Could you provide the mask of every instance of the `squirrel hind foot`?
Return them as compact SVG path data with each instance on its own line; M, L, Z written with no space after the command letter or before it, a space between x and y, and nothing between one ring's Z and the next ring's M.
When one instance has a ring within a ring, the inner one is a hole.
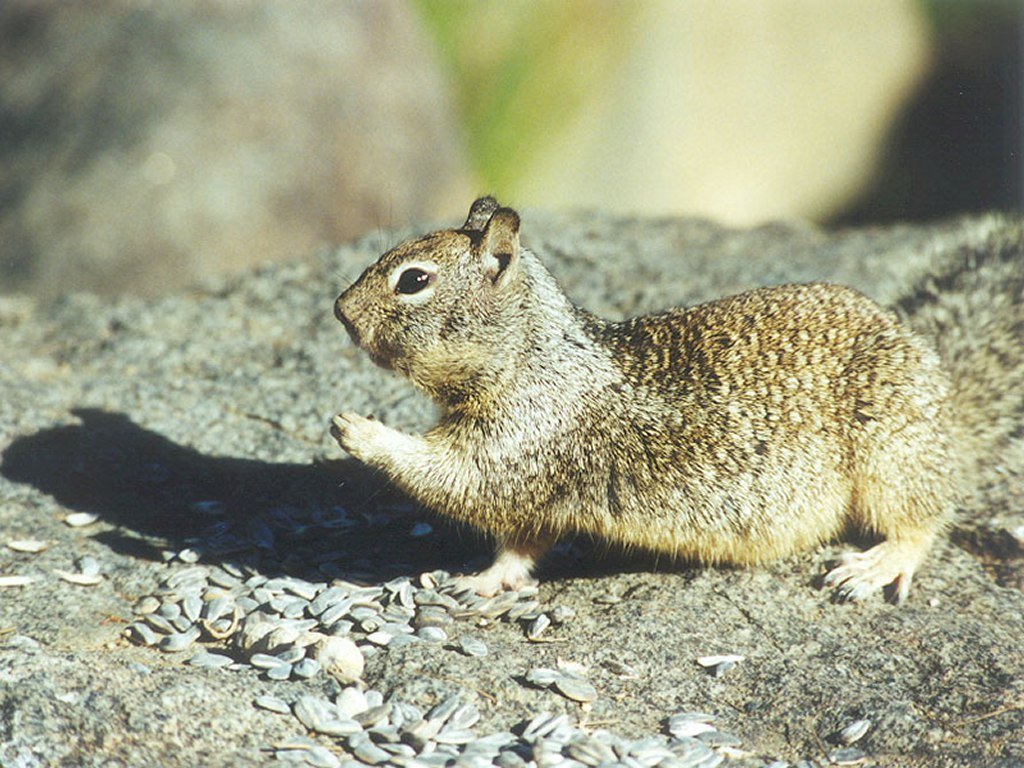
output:
M893 604L900 605L907 599L912 582L914 573L922 557L921 546L905 542L885 541L863 552L852 552L841 555L836 566L825 575L823 582L824 586L834 588L836 599L840 602L860 601L881 590Z
M491 566L477 574L456 577L457 588L471 590L483 597L492 597L502 592L522 589L528 586L536 585L537 581L530 575L535 562L535 558L509 549L501 551Z

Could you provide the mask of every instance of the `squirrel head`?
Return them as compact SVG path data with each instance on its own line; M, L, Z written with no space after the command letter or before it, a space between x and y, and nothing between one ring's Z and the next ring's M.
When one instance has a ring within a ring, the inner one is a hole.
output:
M400 245L381 256L335 301L335 313L355 343L367 352L378 365L398 371L437 400L452 408L487 397L501 380L522 309L524 291L519 238L520 218L514 210L502 207L491 197L476 199L462 228L443 230Z

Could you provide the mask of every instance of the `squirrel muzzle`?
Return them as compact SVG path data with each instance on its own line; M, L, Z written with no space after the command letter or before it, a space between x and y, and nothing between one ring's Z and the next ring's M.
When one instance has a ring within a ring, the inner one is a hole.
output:
M360 335L354 324L345 314L343 307L343 303L344 293L336 299L334 306L334 313L337 319L342 323L353 342L358 346L360 345Z

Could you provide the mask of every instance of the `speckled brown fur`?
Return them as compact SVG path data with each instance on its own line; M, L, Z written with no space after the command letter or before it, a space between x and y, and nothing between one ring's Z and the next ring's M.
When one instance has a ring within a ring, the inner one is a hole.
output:
M866 553L852 553L825 578L845 598L858 599L889 585L897 602L906 596L914 571L953 511L956 495L955 461L950 454L950 383L935 351L892 313L849 288L826 284L791 285L762 289L688 308L609 324L572 305L534 255L519 247L519 216L486 197L476 202L463 229L438 232L390 250L338 299L336 311L356 341L380 363L403 373L445 408L439 424L424 435L407 435L352 413L336 416L332 432L346 451L382 471L423 505L494 534L500 547L494 566L466 582L485 594L524 583L537 559L562 533L585 532L618 543L709 563L754 564L817 545L852 525L882 540Z

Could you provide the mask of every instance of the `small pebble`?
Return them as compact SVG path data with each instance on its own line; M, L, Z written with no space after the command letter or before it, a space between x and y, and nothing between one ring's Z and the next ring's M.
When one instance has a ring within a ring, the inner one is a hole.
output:
M634 678L638 677L638 673L635 668L621 661L613 659L607 659L601 663L606 668L614 674L624 677L630 678Z
M552 622L557 625L567 622L575 618L576 614L575 610L568 606L562 605L557 605L549 613Z
M63 520L69 527L84 527L95 523L98 519L98 515L84 512L69 513Z

